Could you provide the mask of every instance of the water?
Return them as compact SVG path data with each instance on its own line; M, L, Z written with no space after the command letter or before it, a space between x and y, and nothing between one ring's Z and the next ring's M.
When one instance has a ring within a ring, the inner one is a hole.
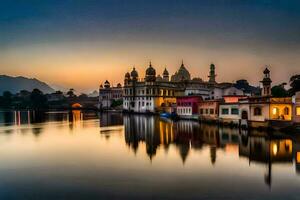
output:
M236 129L222 128L212 125L201 125L196 122L188 121L174 122L151 116L111 114L85 113L76 111L72 113L65 112L53 113L9 112L0 112L0 199L299 199L300 193L300 152L300 135L286 135L278 133L271 137L262 132L242 133Z

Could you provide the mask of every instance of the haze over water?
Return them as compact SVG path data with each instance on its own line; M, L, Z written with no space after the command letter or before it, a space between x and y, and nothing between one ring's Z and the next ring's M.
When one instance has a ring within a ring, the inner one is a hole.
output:
M206 125L191 121L172 122L158 117L150 116L133 115L86 113L76 111L72 113L65 112L40 114L24 112L0 112L0 199L97 199L101 198L112 199L149 199L153 198L170 199L297 199L299 195L300 175L299 155L300 143L299 137L281 134L277 136L265 137L265 133L255 132L252 136L248 136L237 129L224 128L213 125Z

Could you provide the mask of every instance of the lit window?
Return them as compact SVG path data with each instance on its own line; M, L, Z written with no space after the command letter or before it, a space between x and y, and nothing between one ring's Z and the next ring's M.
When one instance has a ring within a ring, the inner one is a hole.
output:
M274 116L275 115L278 113L278 108L273 108L272 112Z
M296 115L299 116L300 116L300 107L296 107Z

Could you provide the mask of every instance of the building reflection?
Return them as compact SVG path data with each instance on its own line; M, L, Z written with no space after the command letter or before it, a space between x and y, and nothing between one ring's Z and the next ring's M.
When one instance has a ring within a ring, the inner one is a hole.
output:
M254 164L260 164L266 167L264 178L266 184L271 186L272 182L272 166L278 164L293 164L295 161L296 172L300 174L300 142L292 138L286 137L281 137L267 136L267 132L258 134L246 133L241 134L240 129L234 129L205 124L200 124L197 122L183 120L176 122L169 121L155 116L124 115L125 138L126 144L136 153L141 143L146 145L146 152L150 159L153 159L159 148L164 148L166 151L171 145L175 145L184 165L191 151L201 151L206 148L209 148L210 156L210 161L213 166L217 161L217 155L220 150L228 154L234 154L249 160L249 165Z
M197 150L201 150L203 148L203 144L208 144L212 146L212 152L213 156L212 160L215 160L216 153L214 152L216 148L219 144L218 140L218 132L215 126L212 126L208 128L203 128L199 123L190 121L183 121L174 122L154 116L124 115L125 136L125 140L127 145L135 152L137 151L141 143L145 143L146 147L146 152L150 159L154 157L156 153L158 148L162 148L168 151L170 145L174 145L177 149L181 158L184 164L187 159L191 149Z
M247 142L241 143L239 147L239 154L241 157L245 157L249 159L249 165L252 163L264 164L266 167L265 181L267 185L271 186L272 182L272 165L279 163L291 163L292 165L293 159L293 143L291 139L279 138L281 139L266 137L249 137Z
M105 127L112 126L123 125L123 116L118 113L114 113L104 112L106 113L101 113L99 119L100 127ZM91 117L91 114L90 115Z

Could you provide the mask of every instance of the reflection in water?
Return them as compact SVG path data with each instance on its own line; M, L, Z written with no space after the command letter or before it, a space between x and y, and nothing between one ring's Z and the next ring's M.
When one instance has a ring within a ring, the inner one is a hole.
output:
M127 145L136 153L141 143L146 143L146 152L151 161L156 154L158 148L162 147L167 150L172 144L176 147L184 165L191 150L198 151L202 151L205 146L209 146L210 161L213 166L217 161L217 157L218 149L231 154L237 154L241 157L245 157L249 160L249 164L254 163L261 164L266 166L265 183L271 187L272 175L272 165L279 163L293 164L293 157L296 161L296 171L299 172L300 160L300 144L293 145L293 139L281 137L282 138L271 137L266 134L263 136L250 136L247 134L240 134L239 129L234 129L205 124L201 124L191 121L183 121L173 122L153 116L124 115L125 135L125 140Z
M247 197L254 199L281 199L286 196L297 195L300 179L300 136L269 136L265 133L241 132L237 129L233 129L184 120L175 122L155 116L133 115L124 115L116 113L102 113L74 111L37 113L24 111L26 112L0 112L0 119L0 199L20 199L24 196L37 197L46 197L42 199L89 199L126 198L146 199L161 198L166 199L183 198L212 197L212 199L243 199ZM57 191L61 191L58 196L54 195Z

